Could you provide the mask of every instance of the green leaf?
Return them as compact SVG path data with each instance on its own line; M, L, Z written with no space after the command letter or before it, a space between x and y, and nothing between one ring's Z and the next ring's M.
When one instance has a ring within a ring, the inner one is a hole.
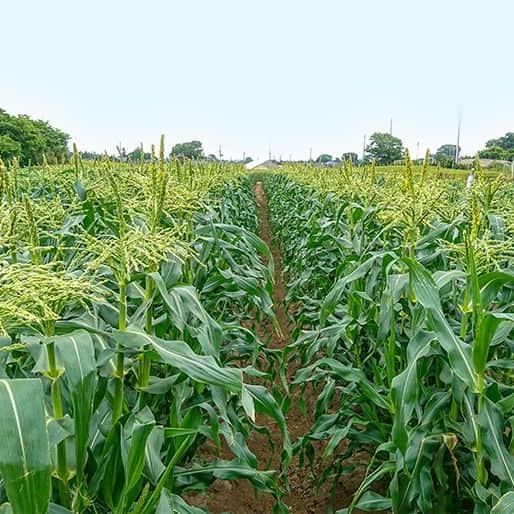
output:
M329 317L335 310L343 295L346 285L365 276L376 263L377 260L381 259L386 255L392 256L396 260L397 256L388 252L383 252L372 256L361 264L352 272L338 280L321 305L320 314L320 326L324 327Z
M180 496L172 494L167 490L163 488L155 514L207 514L207 512L202 509L188 505Z
M366 491L362 496L359 501L355 506L355 508L368 512L374 512L384 510L388 510L392 508L391 499L383 497L379 494L372 491Z
M410 271L411 281L414 293L417 299L425 309L427 314L427 319L429 328L434 331L440 344L447 353L452 368L455 374L464 382L475 391L478 389L478 378L473 365L470 346L456 336L445 317L443 312L439 295L439 291L429 272L417 262L410 259L405 259Z
M157 288L171 315L171 321L182 333L190 322L192 316L199 320L201 325L201 329L206 333L207 337L198 339L203 343L202 348L207 355L218 356L222 339L222 330L218 323L209 315L199 300L198 294L195 288L191 286L175 286L168 290L162 276L158 273L151 273L150 276L157 286Z
M211 464L203 466L196 466L186 469L176 469L174 475L176 479L182 477L189 477L197 475L211 474L215 478L223 480L229 480L246 479L250 481L254 487L263 492L273 493L276 489L275 475L275 471L263 471L252 468L245 463L239 460L226 461L218 459Z
M48 510L50 495L52 465L46 427L42 385L40 379L0 379L0 442L0 472L13 514L46 514Z
M71 514L73 513L69 510L59 505L58 505L51 503L49 507L48 514Z
M75 432L75 452L78 481L82 481L87 458L90 422L93 410L93 404L97 382L96 365L93 341L90 335L82 329L65 335L53 338L55 345L57 358L59 366L64 368L64 379L68 384L71 394Z
M240 393L242 389L242 372L238 369L220 366L212 356L202 356L194 353L184 341L171 341L163 340L132 328L125 331L113 331L113 337L119 344L142 349L146 346L151 346L160 356L162 361L178 369L195 381L218 386L236 393Z
M251 397L255 406L256 411L262 414L272 417L277 423L282 435L285 454L285 458L283 459L283 463L286 467L290 463L292 456L292 450L291 443L283 411L278 404L273 396L267 391L265 387L257 385L244 384L244 389Z
M432 342L435 337L433 333L419 332L409 343L407 350L407 366L405 370L394 378L392 382L391 391L392 398L395 408L395 414L393 423L392 434L393 441L404 455L406 453L408 444L408 423L417 404L418 392L417 367L418 361L429 354Z
M304 370L312 374L312 369L316 367L328 367L332 373L340 379L359 384L363 394L377 406L388 411L390 410L390 405L378 389L377 385L368 380L362 370L350 367L332 358L325 358L318 361L308 368L301 369L296 373L300 374ZM295 382L299 381L297 376Z
M489 348L498 328L502 322L506 321L510 322L514 321L514 314L498 313L487 313L482 317L473 345L472 353L473 361L477 373L483 374L486 368L488 360Z
M506 271L497 271L485 274L479 277L480 292L482 300L482 304L485 306L489 305L494 299L502 288L509 283L514 283L514 273Z
M510 487L514 487L514 457L507 449L503 440L503 432L504 426L503 415L496 405L485 397L483 408L478 417L478 423L482 429L481 432L484 448L491 463L491 470L493 474L502 480L508 483Z
M161 453L164 443L164 431L162 427L156 426L149 435L146 443L145 456L145 474L149 479L152 485L156 485L161 475L164 471L165 467L161 459ZM188 434L180 434L184 436Z
M514 492L510 491L503 495L492 509L490 514L512 514L514 511Z
M122 431L122 457L124 470L125 484L122 490L119 509L122 512L134 501L137 491L134 491L141 478L145 463L145 450L148 438L155 426L155 419L149 408L146 407L136 414L132 414L128 419Z

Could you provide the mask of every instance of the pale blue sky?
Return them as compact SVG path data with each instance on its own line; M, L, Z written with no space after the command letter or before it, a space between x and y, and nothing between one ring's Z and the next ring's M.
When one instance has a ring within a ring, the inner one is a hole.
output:
M243 152L262 159L267 156L269 143L275 156L306 158L312 146L314 156L323 153L361 152L363 133L389 130L389 119L393 117L393 133L403 139L415 156L418 140L421 150L455 142L458 111L462 108L462 153L473 153L489 139L514 130L514 2L510 0L389 0L273 0L167 0L126 1L104 0L0 0L0 107L12 113L24 113L47 120L70 133L81 149L113 151L120 140L129 151L142 141L147 146L165 133L169 148L173 143L195 138L203 141L207 152L216 152L220 143L226 157L240 157Z

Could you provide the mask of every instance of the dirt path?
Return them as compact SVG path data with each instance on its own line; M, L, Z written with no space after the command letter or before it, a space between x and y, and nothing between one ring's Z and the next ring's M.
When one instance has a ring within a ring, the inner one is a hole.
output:
M280 249L273 237L271 225L269 221L267 199L261 182L256 182L255 191L261 225L260 236L270 248L273 256L275 267L275 282L273 300L275 312L281 330L282 336L278 336L269 325L267 336L271 338L271 348L285 348L291 341L292 328L288 323L289 318L285 309L284 300L286 292L282 268L282 258ZM307 465L300 466L298 458L294 458L288 472L288 478L291 492L283 499L290 508L292 514L327 514L330 504L329 483L317 491L310 476L311 471ZM313 421L311 417L319 391L315 391L309 386L302 394L302 399L306 402L308 417L304 416L299 407L299 392L293 392L291 409L285 414L290 437L293 442L298 438L304 436L312 425ZM336 510L346 506L350 503L354 493L362 481L369 455L354 455L351 463L357 466L356 470L339 483L333 501ZM293 378L298 366L292 365L287 371L290 383ZM321 474L322 463L318 461L315 466ZM236 511L242 514L247 514L243 511ZM263 513L271 514L271 510Z
M255 193L260 221L260 236L270 249L273 256L275 268L273 303L281 334L279 335L268 321L264 321L256 330L262 341L268 341L269 347L275 349L285 348L291 341L292 328L288 323L288 317L284 305L286 290L282 272L282 260L280 250L273 238L268 212L267 200L261 182L255 184ZM221 514L227 512L234 514L272 514L275 502L271 495L256 493L250 483L244 480L233 482L216 480L206 495L188 498L194 505L201 507L213 514ZM310 470L308 466L302 466L295 457L287 473L291 492L284 498L284 503L289 506L291 514L327 514L330 503L329 499L328 486L316 491L309 476ZM275 449L270 448L267 437L254 431L248 442L249 447L256 456L260 466L264 467L271 462L271 469L280 469L280 450L282 443L280 432L274 421L267 417L257 417L258 424L265 426L272 436ZM285 415L289 432L292 442L304 435L312 424L312 419L303 415L299 408L298 393L293 394L291 407ZM364 475L364 465L338 485L335 501L335 510L347 506ZM313 413L317 392L308 387L301 397L306 403L308 413ZM294 365L286 371L291 380L297 369ZM278 376L275 384L280 388ZM358 465L358 458L352 462Z

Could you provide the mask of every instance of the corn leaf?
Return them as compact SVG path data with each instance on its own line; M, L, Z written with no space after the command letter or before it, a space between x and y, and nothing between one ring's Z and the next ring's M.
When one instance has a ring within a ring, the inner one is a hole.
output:
M131 328L125 331L114 331L113 336L117 342L130 348L143 348L147 346L156 351L164 362L178 369L195 381L218 386L236 393L242 392L242 372L238 369L220 366L212 356L204 356L194 353L184 341L166 341Z
M3 478L5 488L13 514L46 514L49 507L52 466L46 427L42 385L40 379L0 379L0 442L0 473Z

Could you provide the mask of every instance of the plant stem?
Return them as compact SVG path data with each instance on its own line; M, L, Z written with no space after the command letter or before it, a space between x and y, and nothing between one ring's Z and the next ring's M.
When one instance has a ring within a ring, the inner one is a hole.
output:
M51 380L51 393L53 414L56 419L62 418L64 414L59 378L59 372L57 368L54 342L51 342L46 345L47 351L47 356L49 364L49 376ZM67 458L66 441L64 440L57 444L57 474L59 478L59 493L61 501L65 506L70 506L70 494L68 482L68 471Z
M124 356L120 345L118 343L116 358L116 366L115 387L113 404L112 421L114 425L118 421L122 414L124 398ZM126 330L127 310L127 283L121 282L119 289L119 319L118 328L121 332Z

